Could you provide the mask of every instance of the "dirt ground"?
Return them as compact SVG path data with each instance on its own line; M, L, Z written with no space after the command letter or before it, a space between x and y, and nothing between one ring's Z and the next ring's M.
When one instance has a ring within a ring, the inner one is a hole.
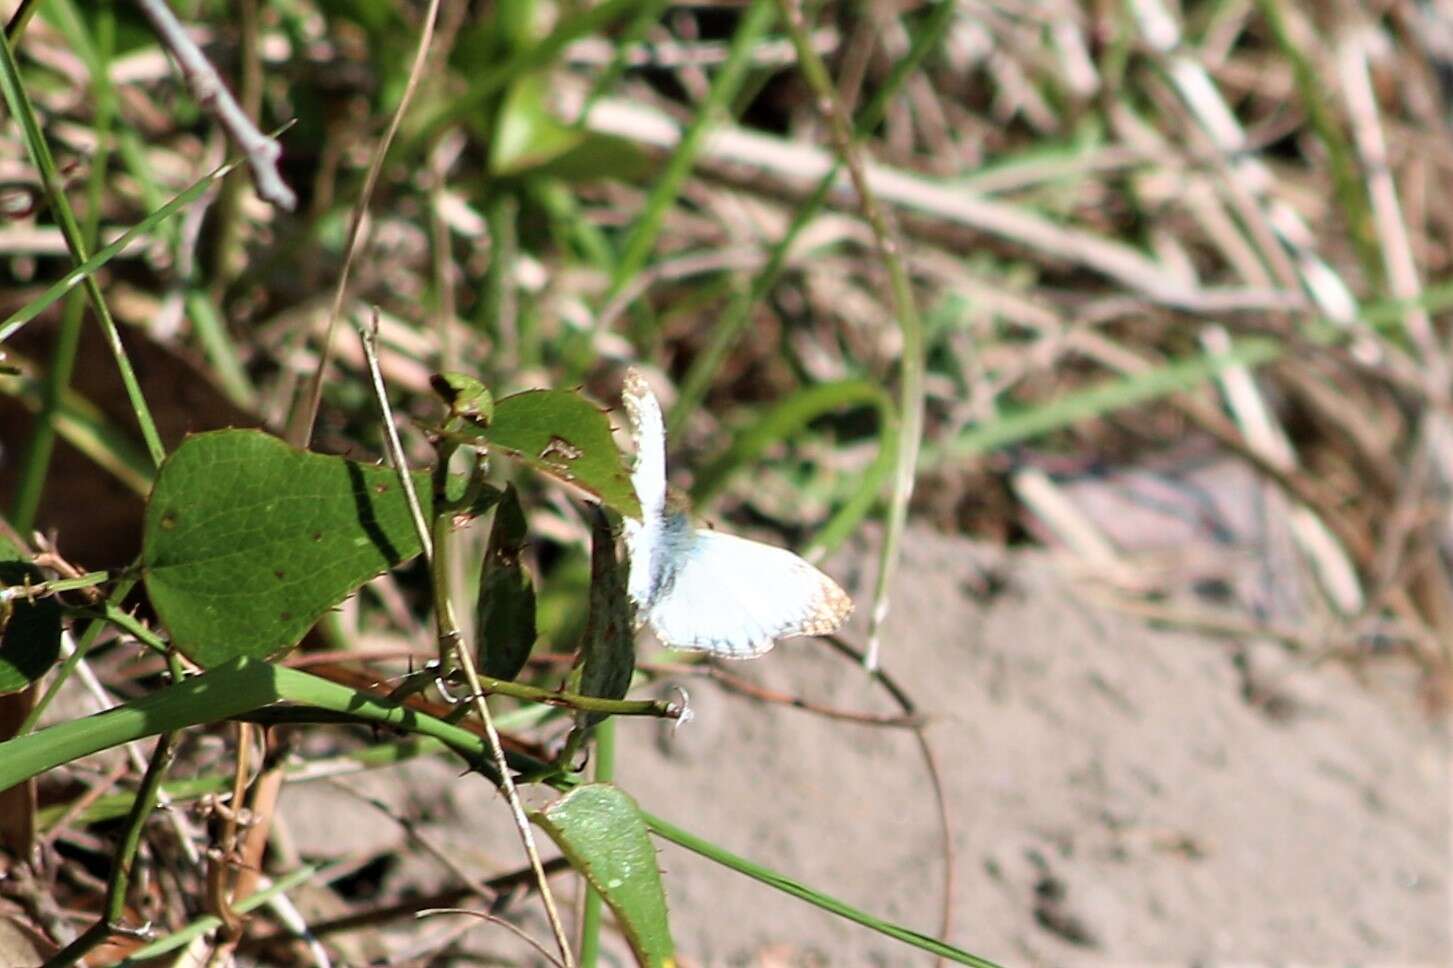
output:
M954 826L955 944L1006 965L1453 965L1449 768L1446 721L1418 704L1413 673L1398 660L1378 660L1354 675L1345 663L1311 664L1273 645L1246 644L1241 660L1231 641L1157 629L1079 597L1061 568L1043 553L1003 557L964 540L911 530L886 638L885 663L932 718L930 737L941 759ZM912 735L746 700L700 680L689 682L696 720L674 736L644 721L619 725L618 780L651 812L874 914L937 935L943 875L942 841L927 778ZM822 912L668 844L659 853L683 965L926 965L931 957ZM478 870L506 870L517 862L501 805L478 778L455 780L445 764L413 764L404 785L422 826ZM853 665L813 642L789 641L764 660L731 668L757 682L843 709L896 712ZM380 849L404 839L392 822L325 784L292 787L285 816L298 848L330 852L359 837ZM499 929L472 931L468 946L509 963L529 959ZM408 858L388 876L426 887L444 876L430 862ZM861 590L872 571L866 553L833 570ZM377 774L365 784L396 799L399 781Z

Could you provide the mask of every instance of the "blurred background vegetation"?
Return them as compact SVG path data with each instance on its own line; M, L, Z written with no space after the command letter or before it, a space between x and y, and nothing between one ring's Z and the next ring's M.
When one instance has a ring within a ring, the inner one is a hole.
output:
M45 294L78 260L47 189L63 188L88 253L145 226L92 274L165 447L205 428L258 425L285 435L323 366L314 449L372 459L383 453L381 432L352 322L378 307L385 379L401 415L424 425L438 414L428 375L462 369L496 391L575 386L613 405L625 364L644 362L668 400L674 479L690 488L700 512L819 553L900 528L891 507L916 476L912 513L939 529L1002 544L1046 542L1083 557L1152 609L1187 590L1063 484L1159 461L1235 461L1276 494L1296 548L1291 566L1314 591L1293 612L1181 610L1196 624L1258 629L1304 647L1357 656L1394 651L1415 658L1431 697L1446 696L1453 617L1444 498L1453 475L1450 366L1453 5L1444 0L1033 0L819 3L515 0L431 5L413 0L178 0L172 8L259 127L282 144L278 173L298 198L291 212L258 197L248 165L208 177L239 150L193 95L134 4L48 0L6 5L15 66L6 86L28 97L54 160L37 165L13 108L0 134L0 334L0 506L19 532L49 531L61 554L86 569L133 560L152 469L146 433L86 286L48 303ZM527 481L546 641L571 644L582 620L586 529L561 492ZM422 575L370 592L331 634L351 643L389 634L421 608ZM368 196L369 169L405 96L410 98ZM421 465L431 451L416 431L404 441ZM347 250L361 199L368 208L351 257ZM345 263L339 327L328 327ZM427 54L414 71L420 35L433 27ZM461 567L482 557L483 531Z

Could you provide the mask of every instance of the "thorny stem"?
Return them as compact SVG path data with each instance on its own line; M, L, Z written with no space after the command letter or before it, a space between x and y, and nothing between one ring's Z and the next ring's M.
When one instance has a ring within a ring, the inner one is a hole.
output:
M25 584L0 587L0 605L19 599L31 600L57 594L61 592L93 587L104 583L112 577L109 572L97 571L70 578L56 579L30 584Z
M527 817L505 757L500 737L489 709L470 649L459 631L448 581L448 547L455 509L448 504L445 490L450 459L458 445L445 439L438 444L434 474L434 502L432 531L424 522L413 480L396 433L381 374L373 381L389 445L389 455L414 514L414 523L429 567L434 598L437 637L441 656L453 653L467 681L473 706L483 725L493 761L499 773L500 783L532 870L565 968L574 968L575 962ZM371 370L377 375L377 354L368 333L359 331Z
M114 859L102 916L77 938L46 962L44 968L65 968L78 962L90 951L115 934L129 932L123 924L127 892L146 821L155 807L159 790L172 757L176 733L162 733L158 738L129 816L124 837Z

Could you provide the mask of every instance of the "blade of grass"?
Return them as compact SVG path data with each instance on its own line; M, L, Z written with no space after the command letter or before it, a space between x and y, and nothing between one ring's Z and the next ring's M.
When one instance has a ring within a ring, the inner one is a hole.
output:
M686 177L690 172L706 135L738 93L750 67L752 49L771 24L774 14L769 0L755 0L744 15L733 37L726 62L716 75L706 96L700 103L660 175L656 178L640 215L629 231L602 305L610 303L641 270L653 249L667 211L675 203Z
M160 208L154 211L113 241L73 267L39 296L8 317L0 327L0 343L4 342L74 288L86 281L108 262L184 207L198 199L209 190L215 181L242 163L242 159L234 159L222 165L198 179Z
M73 390L67 388L52 419L58 436L81 452L135 493L143 497L149 492L155 469L148 455L124 430L113 423L91 402ZM0 393L14 397L29 409L39 412L42 402L43 386L38 379L25 375L0 375Z
M195 920L188 925L132 952L127 958L117 963L116 968L144 965L163 955L187 946L193 941L215 930L222 925L222 919L212 915L206 915ZM270 900L295 888L342 863L337 861L304 865L232 905L232 911L242 914L256 909Z
M482 771L493 783L497 779L482 738L458 726L310 674L255 660L236 660L102 713L57 724L0 744L0 788L5 788L77 758L154 735L238 716L281 702L294 703L439 739ZM544 765L528 761L534 769Z
M873 463L862 476L852 496L823 526L808 551L814 556L826 553L843 541L871 509L896 460L897 423L891 399L881 387L868 381L850 380L807 387L788 397L762 414L748 427L736 434L729 448L700 471L692 489L692 500L700 507L717 495L737 471L756 463L769 446L798 434L812 421L826 414L870 405L877 411L879 422L878 452Z
M48 476L57 432L56 421L71 380L80 343L86 300L82 293L72 293L67 299L43 387L41 405L33 431L19 462L19 481L11 522L21 534L28 534L34 526ZM82 233L85 247L96 246L109 157L110 132L115 114L115 104L109 84L97 79L105 77L114 45L115 25L114 7L107 4L97 14L97 30L100 40L95 48L91 79L97 147L91 162L87 191L87 211Z
M1196 387L1234 366L1255 367L1282 358L1286 348L1271 339L1243 339L1235 342L1226 354L1202 354L1172 361L1155 370L1122 379L1109 380L977 426L947 442L926 449L921 463L925 468L946 460L979 455L1008 445L1063 429L1080 422Z
M72 0L48 0L43 15L60 33L70 47L85 65L93 85L115 101L115 91L107 69L103 68L101 59L86 22ZM136 179L142 204L146 211L155 211L165 204L165 194L145 153L146 149L136 130L130 125L120 124L113 133L117 143L117 152L132 177ZM161 223L162 233L175 258L178 236L172 224Z
M904 943L957 963L980 968L1000 968L996 963L920 933L875 917L773 870L731 853L660 818L642 811L642 815L649 829L666 840L831 913Z
M12 116L19 121L31 159L41 177L46 197L76 264L83 264L88 259L88 249L81 229L66 197L63 182L30 101L8 40L0 44L0 88ZM153 463L159 465L165 457L165 450L114 321L98 285L92 276L86 275L82 284L118 367L126 393Z
M189 319L216 376L217 383L231 401L244 410L253 410L257 400L256 391L236 352L236 347L227 329L226 323L208 291L193 286L186 291L185 300Z
M687 416L699 406L719 368L746 328L752 310L776 283L792 246L801 232L821 210L841 171L842 159L836 159L808 198L796 207L791 224L770 251L766 265L753 277L751 287L735 294L713 329L706 347L693 361L681 384L676 402L668 416L668 435L677 435ZM955 8L953 0L944 0L936 6L915 35L907 55L897 63L856 120L855 133L861 138L880 123L886 110L901 86L918 68L924 58L934 50L947 29Z

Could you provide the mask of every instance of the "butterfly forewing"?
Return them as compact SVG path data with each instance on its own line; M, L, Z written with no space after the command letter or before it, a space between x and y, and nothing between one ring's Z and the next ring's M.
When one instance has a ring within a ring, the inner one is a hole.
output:
M636 449L631 479L642 509L643 519L647 524L664 513L666 496L665 433L662 413L658 400L650 390L641 373L632 367L626 374L622 395Z

